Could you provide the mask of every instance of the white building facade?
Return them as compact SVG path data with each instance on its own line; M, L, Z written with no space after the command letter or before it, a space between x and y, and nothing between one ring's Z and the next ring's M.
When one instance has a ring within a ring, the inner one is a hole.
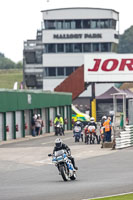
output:
M84 64L84 55L88 54L97 53L112 53L117 52L119 30L118 26L119 22L119 13L111 9L91 8L65 8L61 9L46 10L42 11L43 17L43 26L42 30L38 31L36 40L27 40L24 44L24 76L27 87L43 88L45 90L52 90L68 76L80 66Z

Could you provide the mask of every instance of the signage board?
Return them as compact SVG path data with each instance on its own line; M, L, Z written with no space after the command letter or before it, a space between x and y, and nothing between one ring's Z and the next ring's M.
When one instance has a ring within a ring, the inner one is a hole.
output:
M102 38L102 34L98 33L99 34L93 33L95 34L54 34L53 37L55 39L79 39L86 38L84 39L91 38Z
M133 82L133 54L126 54L108 53L100 53L96 54L92 54L86 55L84 57L84 78L85 82Z

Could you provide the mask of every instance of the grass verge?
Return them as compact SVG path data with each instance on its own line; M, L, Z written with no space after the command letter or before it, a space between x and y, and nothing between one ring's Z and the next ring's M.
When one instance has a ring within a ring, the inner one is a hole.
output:
M8 70L0 70L0 88L9 89L13 89L14 83L17 82L18 82L19 85L23 80L23 73L22 69L10 69Z
M128 194L124 195L117 196L109 197L101 198L93 199L94 200L133 200L133 194ZM91 199L90 198L90 200L91 200Z

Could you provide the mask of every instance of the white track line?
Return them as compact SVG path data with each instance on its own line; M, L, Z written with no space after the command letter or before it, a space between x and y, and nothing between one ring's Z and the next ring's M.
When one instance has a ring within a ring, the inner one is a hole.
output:
M48 144L53 144L53 142L48 142L44 143L40 143L43 145Z
M49 144L53 144L54 142L49 141L51 142L40 143L43 145ZM72 138L73 137L68 137L70 138L63 138L63 142L65 140L68 140Z
M84 200L89 200L98 199L111 197L122 196L122 195L133 194L133 192L129 192L127 193L116 194L114 195L106 196L93 198L89 199L91 198L87 199L81 199Z

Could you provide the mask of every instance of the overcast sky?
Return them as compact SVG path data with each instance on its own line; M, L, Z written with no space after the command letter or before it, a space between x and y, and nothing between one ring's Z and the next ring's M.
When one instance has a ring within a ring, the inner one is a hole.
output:
M57 8L72 7L87 7L106 8L116 10L119 14L120 21L119 25L120 35L133 24L133 9L131 4L133 0L125 0L127 1L121 0L0 0L0 52L15 62L17 62L23 59L23 42L29 39L35 39L36 35L36 31L41 28L42 16L41 10Z

